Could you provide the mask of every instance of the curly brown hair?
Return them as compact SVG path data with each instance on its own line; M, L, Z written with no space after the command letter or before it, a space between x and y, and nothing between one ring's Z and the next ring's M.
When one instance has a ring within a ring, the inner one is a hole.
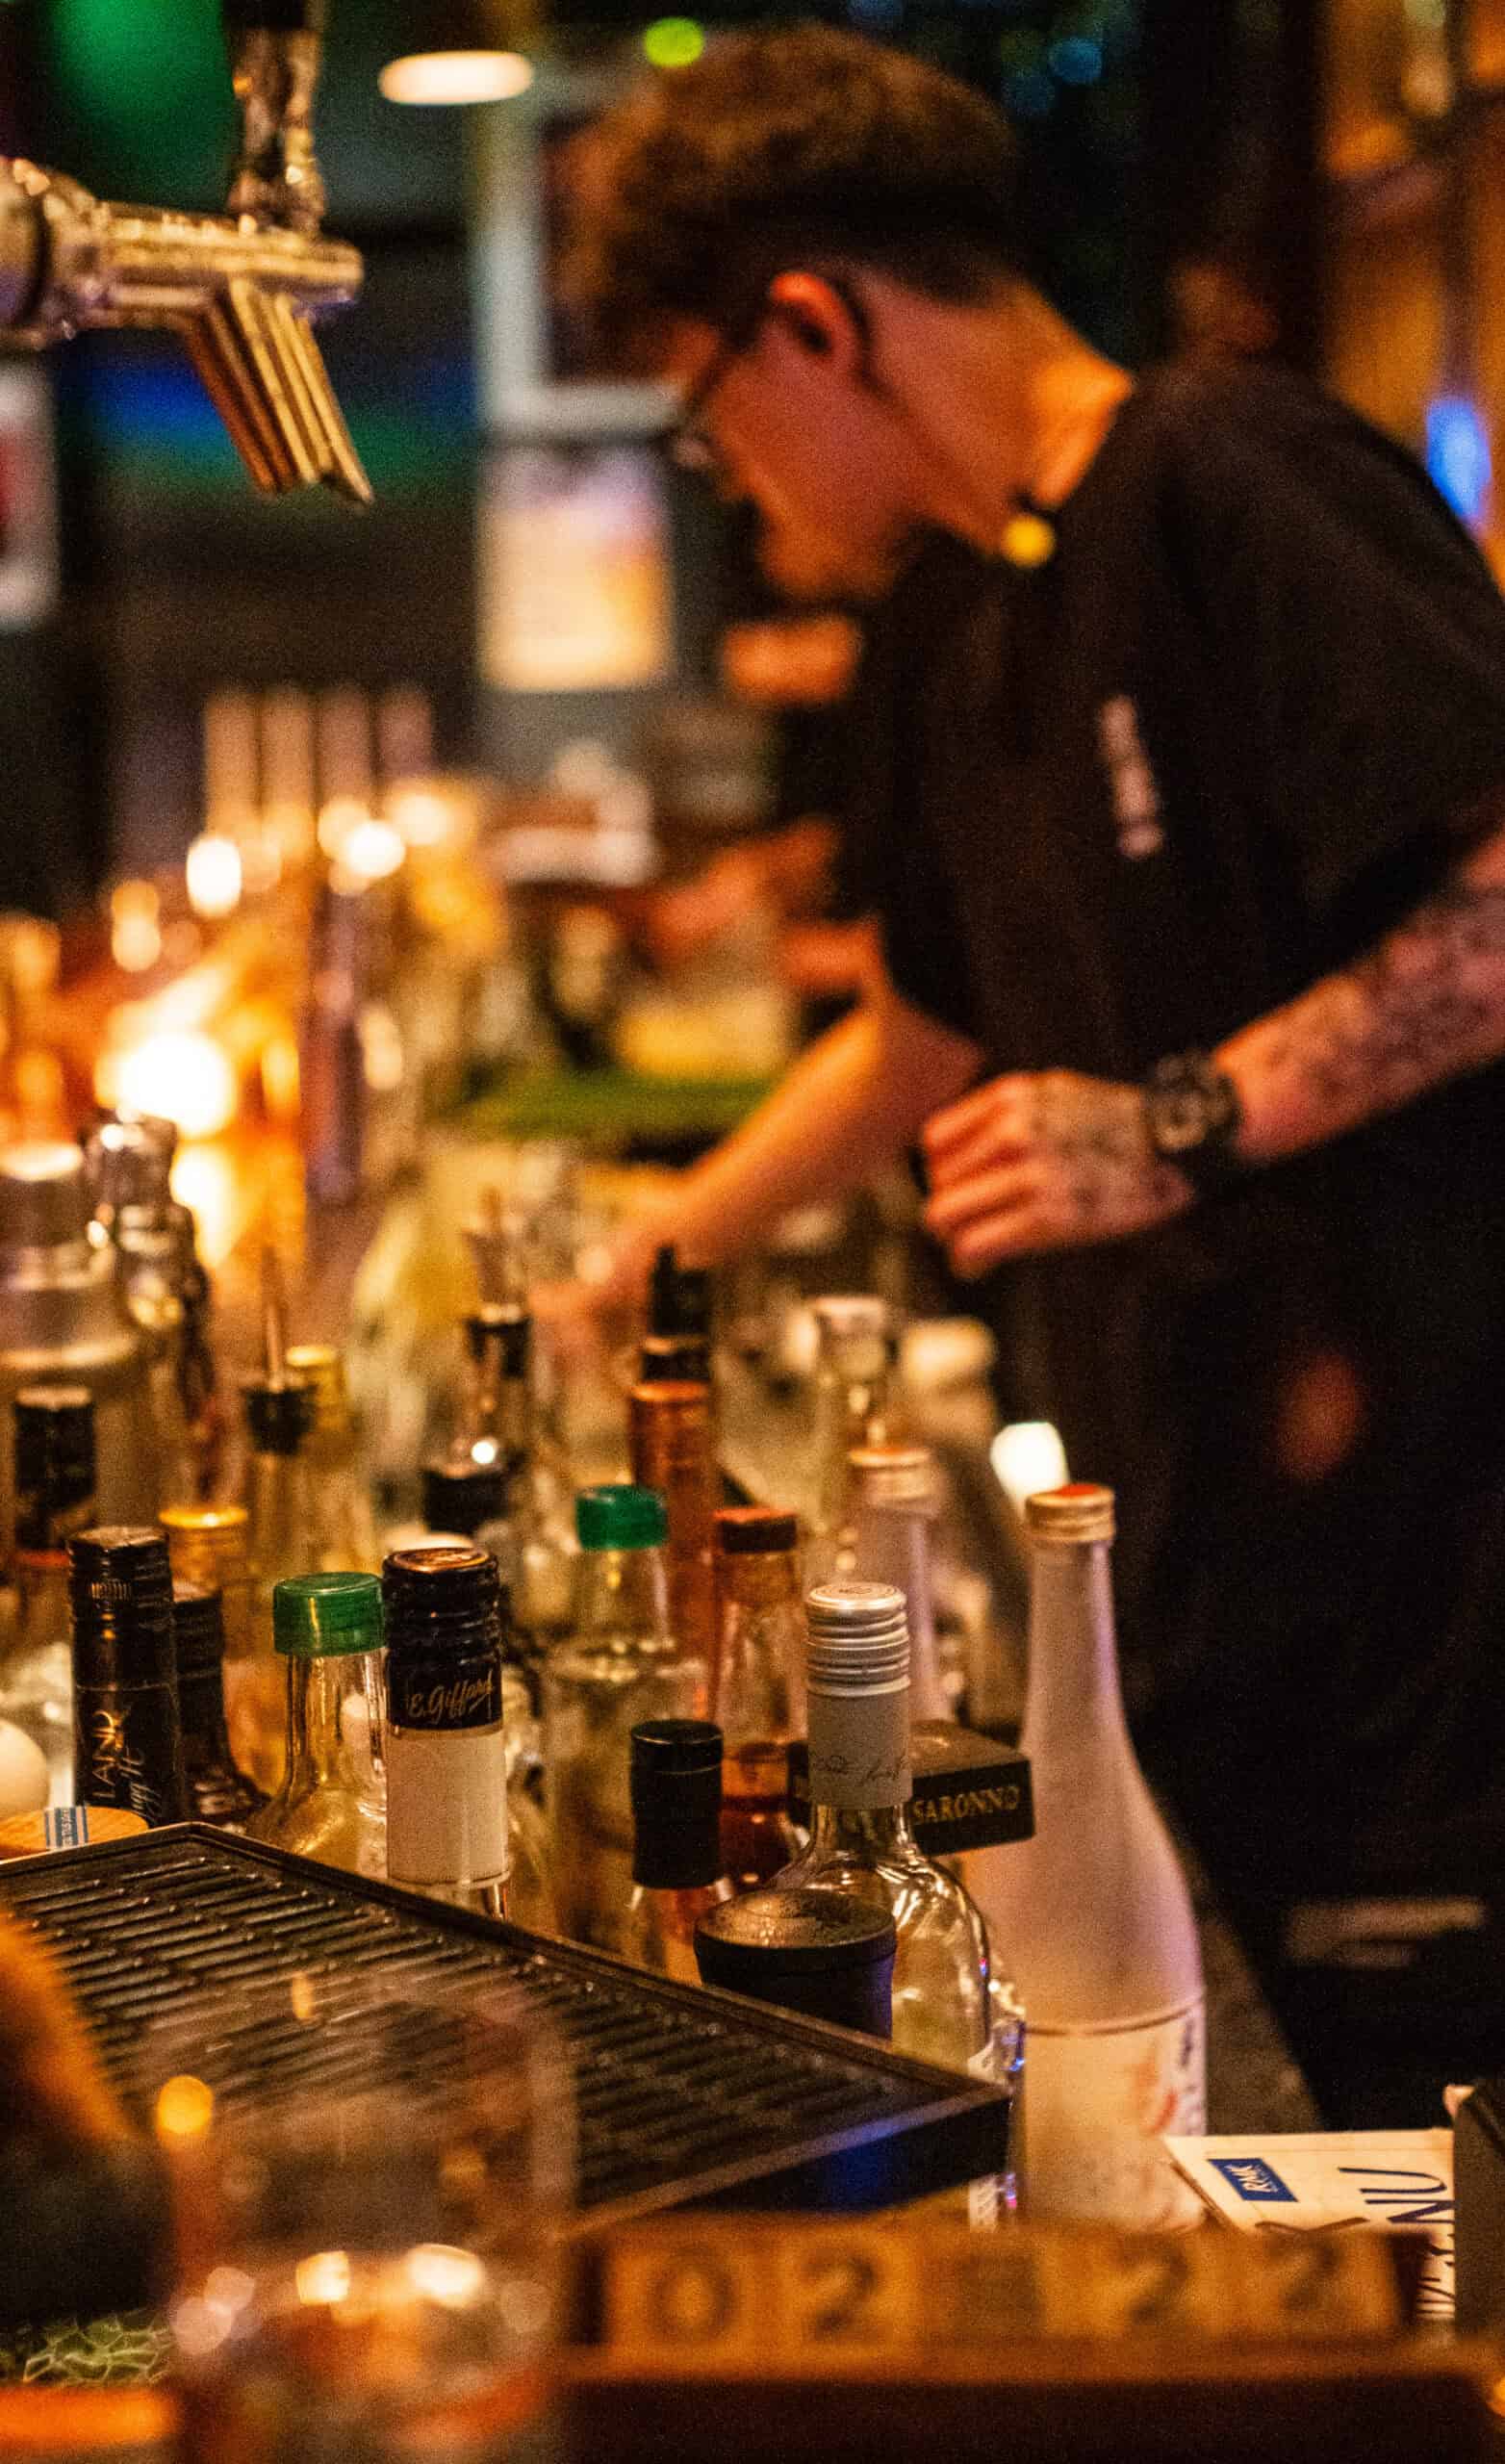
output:
M625 364L650 358L669 320L693 316L727 332L748 319L777 270L827 261L878 268L913 289L951 302L976 302L1007 275L1037 279L1017 149L1007 122L978 92L925 63L858 36L813 24L715 39L695 64L653 75L576 140L569 205L563 288L608 357Z

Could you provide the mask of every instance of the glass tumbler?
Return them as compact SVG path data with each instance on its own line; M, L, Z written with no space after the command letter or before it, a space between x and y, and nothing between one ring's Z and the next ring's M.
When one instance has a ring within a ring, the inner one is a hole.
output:
M145 2039L138 2078L172 2188L176 2249L170 2315L184 2401L183 2464L497 2464L546 2420L559 2311L559 2242L574 2175L569 2081L559 2044L515 1992L447 1981L429 1964L409 1974L389 1966L379 1983L295 1974L279 1987L197 2004L190 2023L164 2023Z

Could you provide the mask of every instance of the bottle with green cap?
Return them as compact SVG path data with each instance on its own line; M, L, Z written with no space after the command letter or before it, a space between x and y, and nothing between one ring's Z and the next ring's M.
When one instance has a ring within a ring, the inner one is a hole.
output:
M654 1491L624 1484L587 1489L575 1502L580 1555L573 1633L549 1652L543 1675L546 1783L556 1910L561 1931L576 1939L620 1952L626 1948L633 1873L633 1816L630 1787L630 1733L639 1722L704 1716L709 1674L703 1658L683 1655L670 1630L664 1549L667 1527L664 1501Z
M249 1836L373 1879L386 1874L386 1804L381 1748L384 1626L381 1585L375 1576L354 1571L313 1574L278 1581L272 1599L274 1644L287 1671L286 1775L276 1796L246 1825Z

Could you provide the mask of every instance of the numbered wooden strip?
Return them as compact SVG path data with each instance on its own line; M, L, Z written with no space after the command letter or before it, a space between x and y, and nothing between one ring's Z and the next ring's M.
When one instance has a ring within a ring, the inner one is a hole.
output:
M1243 2236L1212 2228L1174 2237L1017 2225L986 2237L949 2227L906 2228L897 2222L715 2221L634 2227L615 2235L604 2254L600 2317L606 2345L667 2365L855 2358L921 2348L980 2357L1030 2340L1319 2341L1392 2335L1401 2323L1395 2269L1384 2237L1372 2232Z

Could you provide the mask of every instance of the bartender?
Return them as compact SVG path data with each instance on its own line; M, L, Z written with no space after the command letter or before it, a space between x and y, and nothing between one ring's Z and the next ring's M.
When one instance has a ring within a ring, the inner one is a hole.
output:
M928 1225L963 1277L1007 1270L1021 1406L1060 1425L1074 1470L1120 1492L1119 1600L1140 1744L1277 1987L1334 2117L1377 2099L1407 2119L1453 2066L1505 2060L1505 1992L1492 1911L1505 1881L1505 607L1474 545L1409 456L1306 384L1267 368L1180 367L1135 381L1062 321L1036 282L1028 193L1006 123L974 92L892 49L814 27L717 41L697 64L648 83L597 126L582 163L573 279L607 341L680 388L679 453L757 516L763 568L792 597L892 595L883 706L891 788L873 857L887 975L620 1252L606 1297L633 1295L660 1231L710 1261L756 1241L788 1207L842 1190L918 1139L929 1168ZM1459 2036L1425 1991L1383 2044L1321 1963L1364 1932L1380 1897L1411 1908L1401 1954L1465 1978Z

